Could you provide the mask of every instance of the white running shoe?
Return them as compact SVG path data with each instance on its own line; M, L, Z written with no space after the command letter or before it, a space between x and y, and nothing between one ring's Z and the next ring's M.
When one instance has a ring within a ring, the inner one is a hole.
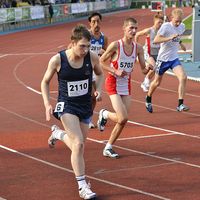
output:
M181 104L181 105L177 107L177 111L181 112L182 111L188 111L190 108L187 106L183 104Z
M103 151L103 155L106 157L115 158L119 158L119 154L118 154L112 149L104 149Z
M102 109L101 111L100 109L99 116L97 123L97 126L100 131L104 131L106 123L107 123L107 118L106 120L103 116L103 112L107 109Z
M91 121L89 124L89 129L94 129L95 127L95 126Z
M88 184L84 186L84 187L79 190L79 196L84 199L88 200L89 199L93 199L97 196L96 193L92 192L90 188L91 188L91 186L88 182Z
M51 130L52 132L49 138L48 139L48 144L50 148L54 148L57 140L59 140L55 138L54 135L54 131L60 130L60 128L58 126L54 125L51 127Z
M149 84L148 84L144 82L141 83L141 87L143 90L143 92L148 92L149 88Z

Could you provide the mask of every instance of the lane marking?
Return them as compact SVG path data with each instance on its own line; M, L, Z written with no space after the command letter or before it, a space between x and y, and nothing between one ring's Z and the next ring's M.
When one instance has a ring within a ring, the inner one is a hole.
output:
M109 181L94 177L95 176L85 175L90 179L92 179L102 183L104 183L120 188L134 192L136 192L144 195L153 197L158 199L165 200L169 200L171 199L162 196L147 192L137 189L129 187L119 184ZM74 174L73 170L68 169L52 163L35 157L29 155L15 150L4 146L2 145L0 145L0 148L4 149L11 152L22 156L36 161L52 167L56 168L60 170L66 171L70 173Z
M0 54L0 58L6 57L8 54L2 54L1 56Z
M182 161L181 161L177 159L172 159L168 158L155 155L151 154L152 153L147 153L131 149L125 147L117 146L119 145L114 145L112 146L122 150L132 152L138 154L147 156L152 157L154 158L163 160L168 161L175 163L176 163L188 166L195 168L200 168L200 165L198 165ZM103 143L104 142L95 139L89 138L87 138L88 140L99 143Z
M165 88L159 86L157 89L158 89L170 92L178 94L176 93L179 93L175 90L173 90ZM194 97L200 98L200 95L196 95L189 93L186 92L185 95L189 96ZM132 79L131 82L133 82L140 85L142 83L138 81Z
M179 135L175 133L169 133L167 134L160 134L154 135L140 136L132 137L118 138L117 141L131 140L135 139L133 140L138 139L150 138L157 137L162 137L174 135ZM104 143L108 141L109 140L102 140Z
M127 151L133 152L139 154L151 157L159 159L173 162L189 166L197 168L200 168L200 166L198 165L197 165L190 163L185 162L176 160L175 159L171 159L159 156L153 155L151 153L147 153L135 150L129 149L130 148L121 147L116 145L112 145L119 149L121 149ZM39 125L44 126L49 128L51 127L47 125L39 122L35 120L33 120L27 117L25 117L12 111L10 111L4 108L2 109L1 105L0 108L1 109L19 117L26 120L30 121ZM104 142L99 140L93 139L88 137L87 140L102 144L104 144ZM178 132L176 133L181 135L190 137L190 135L184 134ZM138 124L137 122L136 124ZM164 128L163 130L165 130Z
M102 169L95 172L93 173L96 174L102 174L109 173L113 173L117 172L117 173L125 171L137 170L138 168L138 170L143 169L147 169L151 168L164 166L169 165L173 165L177 163L168 162L166 163L151 165L149 165L140 167L126 168L114 170L110 170Z

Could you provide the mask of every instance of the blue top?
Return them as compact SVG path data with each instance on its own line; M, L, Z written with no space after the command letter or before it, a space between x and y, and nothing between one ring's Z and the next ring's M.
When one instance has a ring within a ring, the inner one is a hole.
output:
M91 62L90 53L90 52L84 57L83 66L77 69L71 67L64 49L63 51L59 52L60 53L61 63L61 67L59 72L57 73L58 77L58 92L59 90L58 98L58 102L66 101L71 102L77 102L77 103L82 105L86 104L91 103L92 82L92 76L93 70Z
M99 38L100 39L97 39L92 35L90 42L91 46L90 50L97 53L99 55L100 50L103 48L105 41L104 35L101 31L101 34Z

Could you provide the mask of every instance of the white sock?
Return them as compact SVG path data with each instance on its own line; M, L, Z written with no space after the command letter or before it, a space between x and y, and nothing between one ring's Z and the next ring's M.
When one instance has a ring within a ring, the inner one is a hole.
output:
M145 84L149 84L150 83L150 79L146 77L145 76L144 82Z
M103 116L103 118L108 119L108 111L106 110L104 110L102 114Z
M83 188L86 184L87 185L85 178L85 175L81 176L77 176L76 178L78 185L79 189Z
M66 134L63 130L59 129L58 129L54 131L53 132L53 137L59 140L63 141L64 139L64 135Z
M107 143L105 147L105 149L112 149L112 145L109 143Z

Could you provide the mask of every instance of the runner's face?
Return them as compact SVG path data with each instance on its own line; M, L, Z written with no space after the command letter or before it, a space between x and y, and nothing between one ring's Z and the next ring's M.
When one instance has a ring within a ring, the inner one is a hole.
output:
M74 51L78 56L83 57L87 54L90 48L90 40L89 42L86 38L82 38L82 39L77 42L76 42L74 47L75 47Z
M160 29L161 25L163 24L163 20L161 19L155 19L155 26L157 30Z
M137 31L138 25L132 22L130 22L124 27L125 35L129 38L133 38L135 35Z
M101 21L98 15L95 16L91 18L91 22L89 23L91 28L92 33L96 33L100 32Z
M180 16L172 16L172 24L176 27L177 27L181 24L182 20L182 17Z

